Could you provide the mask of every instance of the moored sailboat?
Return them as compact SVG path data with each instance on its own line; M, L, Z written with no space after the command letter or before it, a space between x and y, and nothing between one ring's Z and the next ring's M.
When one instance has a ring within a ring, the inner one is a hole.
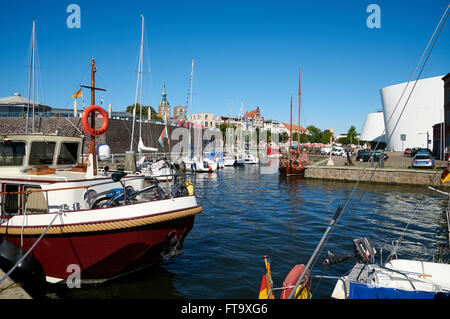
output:
M292 127L292 97L291 95L290 112L290 125L289 144L289 148L288 157L284 159L280 156L279 169L279 174L286 176L303 176L305 172L305 166L307 165L307 161L304 155L307 154L301 154L299 148L294 153L292 146L292 138L293 134ZM300 85L301 81L300 68L299 70L299 76L298 99L298 122L299 120L298 126L300 129L300 102L301 94ZM298 137L298 141L297 148L300 144L300 131L297 132Z

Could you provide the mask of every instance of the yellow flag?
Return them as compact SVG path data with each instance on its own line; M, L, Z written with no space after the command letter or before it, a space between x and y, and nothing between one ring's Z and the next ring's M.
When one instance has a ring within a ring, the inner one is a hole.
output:
M80 89L72 95L73 98L82 97L82 89Z

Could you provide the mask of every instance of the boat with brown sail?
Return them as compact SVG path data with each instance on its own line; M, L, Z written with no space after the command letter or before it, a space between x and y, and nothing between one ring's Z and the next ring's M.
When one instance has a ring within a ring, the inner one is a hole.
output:
M305 172L305 167L307 163L306 153L300 151L300 111L301 91L300 87L301 79L301 69L299 69L299 76L298 99L298 126L297 139L298 137L297 146L297 150L293 151L292 140L293 133L292 126L292 97L291 95L290 110L289 145L289 150L287 158L280 157L279 168L279 174L286 176L303 176Z

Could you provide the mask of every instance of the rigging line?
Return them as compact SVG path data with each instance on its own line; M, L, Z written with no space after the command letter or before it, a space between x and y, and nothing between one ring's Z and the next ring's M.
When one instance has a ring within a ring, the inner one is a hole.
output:
M441 27L437 36L433 43L433 44L416 79L413 87L398 118L393 130L387 141L391 139L394 132L406 107L413 92L428 60L440 35L441 32L448 18L448 14L444 22ZM363 174L368 166L366 165L360 175L350 195L343 205L342 212L344 211L354 194ZM450 3L446 9L437 26L429 42L430 43L440 25L448 10L450 6ZM369 180L373 178L375 172L378 167L378 162L376 166L372 173L372 174ZM367 190L366 188L362 193L360 199L360 203ZM419 61L420 62L425 52L429 45L428 44L423 54ZM380 144L380 138L377 143L375 148ZM410 78L411 78L416 71L417 67L416 64L416 68ZM399 104L400 98L397 104ZM331 234L334 229L330 232ZM324 244L321 249L322 251ZM329 236L326 241L328 241ZM316 259L314 263L318 260Z
M397 126L404 111L415 88L420 77L432 51L447 20L448 16L447 16L430 50L418 76L412 89L399 116L392 132L390 136L388 137L387 142L389 142ZM343 212L344 211L353 195L357 187L358 186L362 176L366 169L368 165L365 166L363 170L360 174L358 179L350 195L350 196L344 204L343 208ZM369 180L371 180L375 172L378 167L378 164L377 164ZM443 16L445 16L450 6L450 4L445 11ZM376 147L380 143L380 139L379 139L377 144ZM443 20L441 19L440 23Z
M393 116L399 105L402 98L408 87L422 60L434 36L447 12L450 6L450 5L448 5L445 11L435 29L426 46L412 73L409 78L396 104L396 105L389 118L382 133L385 134L387 129L386 128L392 119ZM376 148L379 144L381 140L381 138L380 138L377 143L375 147Z
M89 66L89 68L85 74L82 78L78 85L75 89L76 92L80 87L80 86L84 81L86 77L90 72L91 71ZM72 98L70 98L72 97L68 98L65 104L65 106L67 106L69 102L70 102Z
M387 140L389 142L393 135L403 114L415 88L425 67L437 41L442 30L443 29L448 18L448 15L447 15L433 43L429 52L428 53L426 58L410 92L403 107L391 133ZM350 196L345 203L342 212L346 208L356 189L361 179L362 175L365 171L367 167L367 164L361 173L356 183L355 187L354 187ZM447 12L450 5L448 5L446 10L445 10L444 14L439 22L438 26L432 36L433 37ZM374 175L376 171L379 166L377 163L369 179L371 181ZM366 187L361 194L359 204L363 198L367 191ZM376 148L380 142L380 138L375 147ZM423 53L421 58L422 60ZM428 44L426 48L428 48Z
M418 210L418 207L419 205L416 205L413 214L405 227L396 244L393 248L386 260L385 265L389 262L396 253L399 248L407 229L414 218ZM422 203L425 199L425 197L423 197L420 202L420 206Z

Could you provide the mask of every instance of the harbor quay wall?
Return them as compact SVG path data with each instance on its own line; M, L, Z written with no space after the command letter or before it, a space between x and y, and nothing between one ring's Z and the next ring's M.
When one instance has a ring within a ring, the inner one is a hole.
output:
M401 169L379 168L361 168L351 167L307 166L305 172L305 178L316 179L325 179L330 180L349 181L354 182L358 180L365 182L377 183L394 184L417 185L423 185L436 186L440 185L440 180L442 171L428 170ZM445 184L441 186L449 186Z
M103 143L110 146L112 154L121 154L130 150L132 130L132 121L115 119L109 119L109 125L107 131L102 135L95 137L96 145ZM53 134L68 136L82 136L83 128L80 118L75 118L53 117L51 118L34 118L34 132L38 132L46 135ZM142 139L145 146L150 147L157 148L159 152L170 152L168 141L164 139L164 147L161 146L158 139L164 128L164 124L142 122ZM26 119L22 118L0 118L0 134L25 134L26 128ZM136 153L139 140L139 123L135 122L134 129L133 149ZM87 154L91 137L87 135L85 140L83 153ZM33 123L31 117L28 122L28 132L32 133ZM177 127L168 126L168 136L172 136L172 131ZM96 129L100 128L103 120L99 119L96 122ZM171 147L179 142L178 140L171 140ZM191 135L194 136L194 131Z

